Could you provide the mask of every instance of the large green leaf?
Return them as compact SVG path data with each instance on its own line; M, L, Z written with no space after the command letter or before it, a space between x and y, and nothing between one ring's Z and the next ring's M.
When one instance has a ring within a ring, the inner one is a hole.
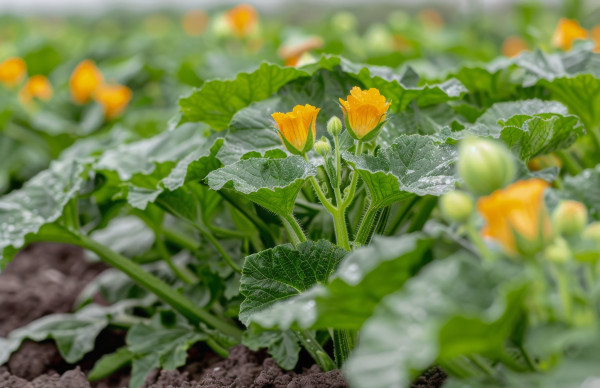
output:
M96 338L101 331L110 323L112 318L127 310L135 307L148 305L153 299L145 300L124 300L110 306L89 305L74 314L56 314L45 316L11 332L7 338L0 338L0 366L9 360L10 355L20 347L22 342L27 339L38 342L50 339L54 340L63 359L69 363L74 363L80 360L86 354L94 349Z
M454 166L457 156L456 146L444 144L437 144L431 139L425 136L415 135L404 135L397 138L391 146L380 149L375 156L367 155L355 156L344 152L343 157L355 168L368 186L372 202L371 206L378 208L386 206L415 194L420 196L429 195L437 196L454 189L457 179Z
M0 269L4 267L13 257L16 252L26 244L28 237L32 237L39 232L42 227L54 223L62 216L64 207L71 199L76 197L85 179L86 165L79 161L54 161L47 170L43 171L27 182L22 188L0 198Z
M257 351L263 348L267 348L269 353L282 368L289 370L293 369L297 364L299 357L299 353L301 349L296 336L291 330L280 331L276 330L272 331L263 331L257 330L252 326L244 332L243 344L252 350Z
M149 374L155 369L160 367L166 370L173 370L185 364L187 357L187 350L194 344L209 337L205 334L196 331L181 319L171 313L166 313L167 319L160 313L154 316L149 324L136 324L129 330L126 338L128 349L133 355L131 379L129 384L130 388L140 388ZM170 320L172 322L164 322Z
M377 307L373 316L366 321L361 332L361 340L358 347L345 364L346 375L353 386L374 388L405 387L422 371L435 362L449 361L458 356L479 353L492 358L503 351L505 342L522 310L522 306L525 290L521 267L506 261L485 267L473 257L458 255L431 264L417 276L406 283L403 289L386 297Z
M211 189L218 190L225 188L232 189L242 194L254 202L277 214L288 215L292 213L296 197L304 182L308 177L316 175L316 168L298 155L281 159L268 159L256 158L246 159L221 168L208 174L207 181Z
M300 295L286 300L282 303L277 303L269 309L253 314L252 322L266 329L278 328L284 330L292 328L311 329L332 328L358 330L366 319L370 317L375 307L385 296L402 288L404 282L416 273L422 265L425 252L430 248L432 240L420 234L412 234L399 237L376 237L368 247L364 247L350 253L343 259L329 284L316 286Z
M245 325L249 325L256 313L272 308L276 303L284 301L307 290L317 284L326 284L339 263L346 253L344 249L336 247L326 240L315 242L310 241L302 243L295 248L291 244L282 245L248 256L245 261L242 274L240 291L245 297L240 309L239 318Z
M218 131L227 128L230 120L237 111L253 103L267 98L288 82L297 78L308 75L306 72L292 67L284 67L273 64L263 63L258 69L251 73L241 73L233 80L215 80L207 82L200 88L187 97L181 99L179 103L182 112L184 121L203 121Z
M324 56L315 63L297 69L264 63L252 73L240 73L235 80L216 80L205 83L202 88L194 92L189 96L180 100L180 105L184 121L203 121L218 130L226 129L236 112L254 103L268 98L288 83L302 85L302 78L308 78L315 74L338 73L347 80L352 80L352 84L368 88L378 88L383 95L392 100L392 111L402 111L411 101L416 100L419 105L425 106L460 98L466 90L459 81L452 79L440 84L417 86L404 74L396 74L388 68L355 64L343 58L332 56ZM340 97L345 98L350 88L342 91L330 90L321 84L321 88L305 89L307 99L302 104L308 103L320 107L319 101L328 100L333 103ZM406 86L401 82L406 82L411 86Z
M473 124L467 124L463 130L453 131L447 127L431 137L444 142L453 143L468 136L490 137L502 139L521 159L526 161L535 156L566 148L573 144L579 135L583 135L583 129L577 117L567 113L566 107L557 102L544 101L536 99L496 103L492 106Z

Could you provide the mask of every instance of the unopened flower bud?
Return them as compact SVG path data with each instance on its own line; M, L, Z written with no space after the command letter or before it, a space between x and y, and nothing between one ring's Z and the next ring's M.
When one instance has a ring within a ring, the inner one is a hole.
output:
M445 218L453 222L463 223L467 221L473 212L474 208L474 204L471 196L466 193L459 191L452 191L441 196L439 206Z
M558 263L565 263L571 258L572 254L568 244L562 237L557 237L552 243L545 248L544 253L545 258L550 261Z
M584 230L582 235L583 239L596 242L598 244L600 244L600 222L593 222L588 225Z
M552 217L553 225L556 232L566 236L574 236L580 234L584 229L587 223L587 210L582 203L575 201L568 200L560 202L554 211Z
M323 137L318 141L316 142L314 146L314 150L320 155L324 157L328 155L329 154L331 150L331 146L327 138Z
M464 181L467 188L477 195L485 195L503 187L514 179L516 170L515 167L514 159L509 150L502 144L490 140L472 137L464 139L461 143L457 165L458 172Z
M332 116L329 120L327 124L327 131L333 136L337 136L341 133L342 129L342 123L340 119L336 116Z

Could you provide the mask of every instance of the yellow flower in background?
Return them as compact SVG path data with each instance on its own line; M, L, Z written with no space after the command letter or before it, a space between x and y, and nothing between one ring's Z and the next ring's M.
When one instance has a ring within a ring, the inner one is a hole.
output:
M45 76L39 75L35 75L30 77L19 93L19 99L22 104L26 105L30 103L34 99L32 98L37 98L46 101L50 100L53 94L53 90L51 84Z
M308 104L303 106L299 105L295 106L292 112L284 113L278 112L271 114L277 125L279 135L286 148L292 153L297 155L304 154L311 149L314 143L316 135L316 119L320 109Z
M258 19L258 13L253 7L247 4L241 4L229 10L225 16L230 28L237 37L244 37L250 34L254 30L257 25Z
M541 179L532 179L519 181L478 200L477 207L479 212L486 222L485 226L482 230L482 236L496 240L509 254L514 254L521 246L520 242L526 242L533 246L541 245L552 236L552 227L549 216L544 204L543 195L549 184Z
M284 66L298 66L299 63L304 54L311 50L319 48L323 46L323 40L319 37L310 37L299 43L295 44L291 44L282 46L278 51L279 55L284 61Z
M522 52L528 50L528 46L526 42L521 38L517 36L508 36L504 41L502 47L502 55L510 58L518 56Z
M433 9L426 9L418 13L417 17L425 28L434 30L441 29L444 25L444 21L443 17L441 13Z
M26 64L24 60L20 58L16 57L12 57L7 59L0 64L0 82L9 87L13 87L19 84L23 80L26 75Z
M600 25L595 26L590 32L590 36L591 38L595 43L595 45L593 51L597 53L600 53Z
M386 113L391 103L386 101L385 97L381 95L378 89L372 88L368 90L363 90L359 87L355 86L347 97L346 101L340 98L341 107L343 111L347 129L353 138L358 140L369 141L376 137L379 133L386 117Z
M194 37L202 35L208 26L209 18L207 13L201 10L190 10L186 12L182 19L182 26L186 34Z
M111 119L117 116L123 112L132 98L132 92L130 88L122 85L110 85L102 84L97 90L94 95L95 101L99 103L103 108L106 119Z
M562 166L562 162L556 155L552 154L547 154L545 155L541 155L534 158L529 161L527 165L529 170L534 171L539 171L545 169L545 168L558 167L560 168Z
M553 45L563 50L569 50L573 47L573 42L577 39L587 39L588 35L587 31L579 25L577 21L565 18L561 18L558 23L557 27L554 33L552 41Z
M90 101L96 91L103 82L103 77L93 61L89 60L85 60L77 65L72 74L69 81L69 87L72 100L78 104L84 104Z

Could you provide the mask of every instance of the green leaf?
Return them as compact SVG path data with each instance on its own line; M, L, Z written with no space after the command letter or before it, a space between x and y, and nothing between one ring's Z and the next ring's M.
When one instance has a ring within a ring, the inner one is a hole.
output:
M195 91L187 97L180 99L179 103L183 116L182 121L201 121L206 123L217 130L223 130L228 126L231 119L236 112L254 102L266 99L284 85L293 80L308 74L306 72L292 67L284 67L273 64L263 63L259 68L251 73L241 73L233 80L215 80L207 82L199 89Z
M573 144L579 135L583 135L583 129L577 117L567 113L566 107L557 102L549 102L536 99L497 103L491 107L473 124L467 124L463 130L453 131L447 127L431 137L444 142L453 143L468 136L492 137L502 139L522 160L526 161L538 155L567 148Z
M443 363L463 354L481 353L491 358L504 351L504 344L522 310L522 305L526 290L521 266L505 261L484 267L472 257L458 255L430 264L417 276L407 282L403 289L386 297L377 307L372 317L366 321L361 332L361 340L359 346L347 361L344 368L351 385L375 387L407 387L417 375L435 362Z
M293 156L282 159L265 159L253 158L240 161L212 172L207 177L207 181L211 189L218 190L225 188L233 189L256 203L277 214L288 215L292 213L296 197L304 182L308 177L316 175L316 168L299 156Z
M590 213L590 216L596 219L600 219L600 165L592 169L586 169L576 176L565 176L562 190L553 190L561 198L575 200L583 203L588 209Z
M54 161L47 170L41 172L26 183L22 188L0 198L0 269L4 268L13 257L15 253L27 243L28 239L37 234L44 225L49 225L61 217L64 207L72 198L76 197L85 179L84 176L87 166L79 162L69 161ZM61 237L69 238L65 235Z
M290 370L294 368L298 361L301 348L295 335L292 331L288 330L282 331L258 331L255 326L252 326L244 332L243 340L243 344L252 350L257 351L263 348L267 348L270 355L274 358L278 365L284 369Z
M295 248L289 244L279 246L248 256L245 261L242 274L240 291L245 297L240 308L239 318L241 322L248 326L252 320L254 314L272 308L276 303L286 300L307 290L317 284L326 284L339 263L346 253L344 249L336 247L326 240L321 240L315 243L311 241L301 243Z
M438 196L453 189L457 180L454 166L457 156L457 150L455 146L443 144L436 144L428 137L417 135L404 135L397 138L391 146L380 149L375 156L367 155L355 156L344 152L343 157L356 169L369 188L372 206L379 208L387 206L414 194L421 196L428 195Z
M169 320L173 317L173 322L164 322L162 314L158 313L154 316L149 324L135 324L128 332L126 340L129 351L134 355L131 378L129 388L140 388L151 371L159 367L166 370L173 370L185 364L189 347L198 342L207 339L207 335L196 331L181 319L170 313L166 314Z
M132 362L133 354L125 347L121 347L116 352L102 356L95 364L93 368L88 375L88 379L91 381L96 381L108 377Z
M375 237L368 247L363 247L348 254L342 261L328 284L315 286L305 293L276 304L272 308L253 314L253 322L267 329L277 328L283 330L292 328L309 329L323 329L328 328L358 330L371 315L376 306L385 296L402 288L404 282L416 273L424 263L423 257L432 244L432 239L420 234L411 234L400 237Z
M84 355L93 350L97 336L111 322L111 317L116 316L125 310L138 306L148 305L147 300L124 300L110 306L89 305L73 314L55 314L45 316L11 332L7 338L0 338L0 365L6 363L12 353L18 349L23 341L27 339L38 342L50 339L54 340L63 359L72 364L82 359Z

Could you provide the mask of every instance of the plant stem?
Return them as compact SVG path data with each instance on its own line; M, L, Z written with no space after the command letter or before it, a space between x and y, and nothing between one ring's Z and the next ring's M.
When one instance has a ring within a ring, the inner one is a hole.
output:
M429 217L431 213L437 204L438 197L430 196L432 197L424 197L421 202L421 207L419 211L413 219L407 230L407 233L411 233L422 229Z
M395 234L397 230L404 221L411 210L414 206L421 198L416 195L404 202L402 208L398 212L392 224L386 233L389 236Z
M240 341L242 332L239 328L222 321L218 319L211 314L197 306L154 275L147 272L140 266L132 261L102 245L84 235L80 235L78 245L97 254L103 261L121 271L141 286L154 294L181 314L193 323L198 324L202 322L213 328L220 330L221 332L234 338Z
M472 243L474 244L482 258L487 261L492 261L493 257L490 251L480 235L476 229L475 224L474 218L472 216L467 223L466 228L467 232Z
M267 224L258 217L250 212L245 207L240 205L240 201L233 198L231 194L225 190L219 190L218 192L223 198L243 215L247 219L252 223L262 232L261 236L265 237L265 245L270 246L275 245L275 239L270 229Z
M294 333L300 342L307 351L324 372L337 369L335 363L325 351L316 339L312 335L311 333L305 330L293 330Z
M375 220L378 209L369 205L369 206L362 220L359 228L354 242L354 246L357 247L361 246L365 244L370 234L371 228L372 230L374 220Z
M353 173L351 183L349 187L349 190L347 194L344 198L340 208L344 209L349 206L353 199L355 194L356 188L358 181L358 175L359 177L358 171L354 170ZM355 155L361 155L363 148L363 142L359 141L356 147Z
M572 306L571 297L569 289L569 283L564 271L553 264L551 264L551 271L556 281L558 290L563 312L563 317L565 321L570 323L572 315Z
M335 361L339 369L344 363L347 359L350 353L355 346L355 341L356 335L355 331L334 329L333 331L333 335L334 351Z
M350 251L351 249L349 241L348 232L346 224L345 215L344 211L342 209L338 209L332 214L334 221L334 226L336 237L337 245L345 249L346 251Z
M175 265L167 249L162 236L159 234L155 235L157 249L162 258L172 270L174 274L186 284L194 284L198 282L198 280L195 275L188 271L181 269Z
M524 347L523 344L519 344L519 349L523 357L531 371L535 372L539 370L538 369L535 363L528 352L527 351Z
M233 260L227 253L223 247L219 242L209 230L197 224L196 227L211 243L215 248L230 267L237 273L241 273L241 269Z
M286 229L294 245L298 245L299 243L307 241L306 237L301 227L296 220L293 215L289 214L290 215L281 215L281 218Z
M324 207L331 213L335 212L337 208L329 201L323 192L316 179L314 176L310 176L309 179L317 195L317 196Z
M556 155L560 158L568 173L573 176L577 175L582 169L578 162L567 152L569 151L555 151Z

